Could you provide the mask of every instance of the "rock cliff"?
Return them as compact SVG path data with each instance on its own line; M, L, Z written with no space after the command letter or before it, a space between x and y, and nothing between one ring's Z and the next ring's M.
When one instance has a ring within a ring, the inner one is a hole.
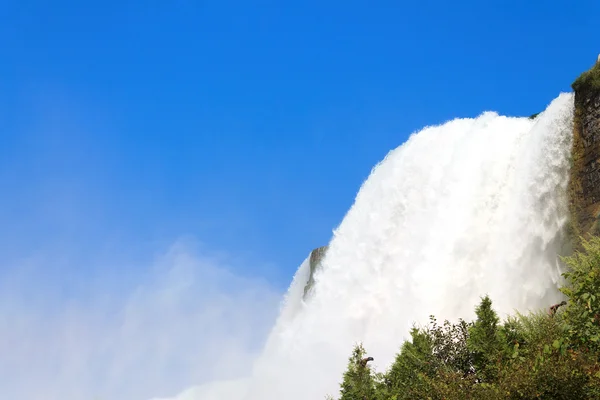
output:
M305 286L304 291L304 299L306 299L312 288L314 284L314 276L316 272L321 266L321 262L326 253L328 246L323 246L313 250L310 255L310 261L309 259L310 267L310 273L309 278Z
M574 135L572 155L572 164L569 188L572 224L572 231L574 237L595 235L600 234L600 226L599 222L600 212L600 57L598 62L589 70L585 72L573 82L572 87L575 92L575 106Z

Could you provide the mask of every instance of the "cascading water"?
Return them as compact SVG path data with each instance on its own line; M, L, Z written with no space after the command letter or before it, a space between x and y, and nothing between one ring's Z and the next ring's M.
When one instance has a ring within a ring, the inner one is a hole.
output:
M566 194L572 133L573 94L561 94L536 120L503 117L489 111L474 119L458 119L439 126L425 128L389 154L373 171L358 193L355 203L334 234L308 300L303 300L303 285L308 278L306 260L296 275L279 318L256 365L243 400L291 400L324 399L326 394L337 395L340 381L353 345L360 340L375 361L372 365L379 370L388 368L414 323L425 324L432 313L440 319L472 318L481 295L489 294L499 314L544 308L561 298L557 290L561 271L557 255L565 250L563 236L567 222L568 210Z
M573 99L571 94L561 94L537 119L509 118L488 112L475 119L457 119L440 126L426 128L389 154L374 170L357 195L355 203L335 233L315 280L313 295L305 304L301 302L298 291L289 297L289 305L302 308L278 322L257 365L247 399L323 399L326 393L335 394L353 344L361 340L381 370L388 367L414 322L425 323L430 314L449 319L471 318L481 295L489 294L500 314L545 307L560 298L556 288L561 275L557 256L568 214L566 195L572 127Z

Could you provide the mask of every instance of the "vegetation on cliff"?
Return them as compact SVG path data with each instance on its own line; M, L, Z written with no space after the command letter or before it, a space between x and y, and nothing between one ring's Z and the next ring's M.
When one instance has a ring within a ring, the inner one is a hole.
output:
M439 400L486 399L600 399L600 237L582 241L582 249L564 260L570 269L564 275L566 283L560 290L567 298L566 304L553 312L542 311L528 315L517 315L501 321L494 310L491 298L484 296L476 309L476 320L471 322L460 320L455 323L446 321L440 326L433 316L426 327L415 327L411 332L411 339L403 344L393 363L385 373L376 373L365 363L367 352L362 345L357 345L353 351L341 383L340 400L382 400L423 399Z
M597 62L591 69L582 73L571 85L574 91L577 92L592 90L595 91L600 91L600 62Z

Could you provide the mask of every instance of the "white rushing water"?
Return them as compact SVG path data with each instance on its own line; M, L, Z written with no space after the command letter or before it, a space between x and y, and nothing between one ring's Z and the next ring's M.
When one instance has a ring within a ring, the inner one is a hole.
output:
M432 313L441 319L473 318L475 307L483 295L489 294L499 314L543 308L560 299L557 288L562 270L556 255L564 250L564 230L568 218L566 192L572 134L573 94L561 94L535 119L503 117L489 111L473 119L456 119L440 126L428 127L410 137L406 143L391 152L372 172L361 188L352 207L334 234L320 271L316 274L314 290L306 302L302 298L303 286L308 278L307 260L300 268L290 289L278 320L244 390L237 392L242 400L291 400L324 399L326 394L337 395L340 381L353 345L360 340L374 360L373 366L380 370L388 368L414 322L425 324ZM209 399L234 400L231 396L212 393Z

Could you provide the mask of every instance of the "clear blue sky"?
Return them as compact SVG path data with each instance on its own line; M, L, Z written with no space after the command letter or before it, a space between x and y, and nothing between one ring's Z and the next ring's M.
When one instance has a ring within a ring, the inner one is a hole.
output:
M417 129L455 117L475 116L487 109L518 116L538 112L561 91L569 91L573 78L592 65L599 51L597 23L600 15L599 1L384 1L380 2L168 1L118 1L82 2L9 1L0 4L0 261L9 269L11 260L24 259L36 254L79 261L62 263L70 273L92 277L96 260L111 259L111 254L123 254L121 275L181 236L194 238L210 249L240 260L240 274L260 274L285 289L295 269L312 248L325 244L354 200L354 196L373 166Z

